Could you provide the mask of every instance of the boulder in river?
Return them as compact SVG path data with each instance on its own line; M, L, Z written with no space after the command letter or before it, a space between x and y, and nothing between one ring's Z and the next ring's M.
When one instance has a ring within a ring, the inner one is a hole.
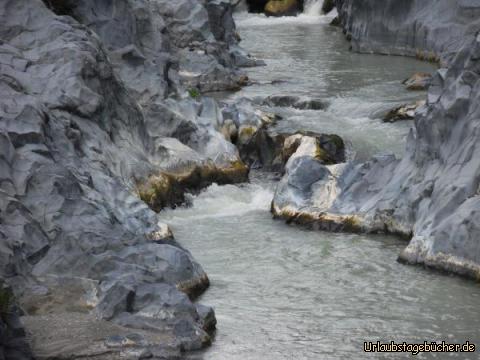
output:
M298 0L269 0L265 6L264 11L267 16L274 16L278 17L283 16L294 16L298 14L301 10L300 4Z
M403 105L395 108L389 111L383 118L383 122L391 123L403 120L413 120L416 112L419 107L424 106L427 102L420 100L413 104Z
M262 105L274 107L274 106L281 107L292 107L296 109L303 110L323 110L327 108L328 104L326 101L319 99L304 97L297 96L293 95L272 95L260 101Z
M262 167L262 169L284 173L285 165L301 144L308 140L314 150L316 160L323 164L335 164L345 161L345 146L343 141L339 136L331 134L319 134L312 132L297 132L292 134L284 133L277 133L266 128L261 128L256 131L248 140L238 145L241 157L247 163L254 167Z
M416 73L409 78L404 80L403 83L405 86L407 90L417 91L426 90L427 90L432 80L432 75L429 73L418 72L420 73Z
M274 114L257 109L254 105L267 106L295 106L303 109L322 108L327 105L321 100L301 98L296 96L285 96L272 96L265 99L259 98L252 101L248 99L241 99L234 104L224 105L222 109L223 118L226 119L220 127L224 136L234 142L244 163L253 168L261 168L272 171L283 172L284 166L288 159L296 150L302 138L307 137L315 138L318 145L318 158L324 163L331 164L345 161L345 146L343 140L337 135L323 134L307 131L299 131L291 133L276 132L273 126L280 118Z

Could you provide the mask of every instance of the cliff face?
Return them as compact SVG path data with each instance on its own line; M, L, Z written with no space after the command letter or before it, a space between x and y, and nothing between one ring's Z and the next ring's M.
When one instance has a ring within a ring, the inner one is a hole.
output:
M473 0L441 0L437 1L411 0L398 1L392 0L383 1L371 0L337 0L337 6L342 25L351 39L352 46L355 51L388 54L415 56L428 60L440 60L447 64L452 60L458 50L468 43L480 26L480 2Z
M236 62L249 60L238 46L229 3L221 0L143 1L78 1L4 0L0 5L0 276L14 287L16 299L42 335L61 318L69 325L70 314L93 314L103 322L111 321L118 325L105 325L104 338L120 335L126 328L139 330L135 340L102 343L101 337L70 339L78 348L54 346L52 339L34 342L35 350L52 357L84 356L105 353L122 354L125 343L143 356L160 356L166 348L175 351L200 348L210 341L208 333L215 321L212 309L194 304L190 301L208 286L208 276L189 253L173 240L169 229L140 199L138 184L159 173L182 173L207 169L211 177L233 172L241 165L237 149L216 130L218 109L213 101L191 98L186 90L194 87L200 91L238 87L244 80L243 74L235 69ZM96 318L86 316L80 323L86 326ZM167 340L160 340L151 333L166 334Z
M409 135L404 157L400 160L391 155L378 156L362 165L346 164L334 166L311 165L316 161L307 154L298 154L287 165L287 173L278 187L272 207L274 213L279 217L329 230L340 230L396 233L412 239L400 256L405 262L422 264L475 278L480 278L480 187L480 149L479 145L480 123L480 36L465 36L460 39L454 26L449 36L437 38L436 32L430 33L424 49L439 51L446 59L453 55L453 45L465 44L451 60L449 68L437 71L428 93L427 105L416 115L414 128ZM388 49L396 53L415 51L405 42L409 39L416 45L413 34L400 31L404 26L399 22L414 9L418 9L420 2L376 2L364 0L340 2L343 20L352 36L354 46L369 50ZM441 24L440 17L455 14L469 4L474 7L473 2L450 2L448 9L442 0L430 5L427 20ZM464 25L464 29L474 29L476 18Z

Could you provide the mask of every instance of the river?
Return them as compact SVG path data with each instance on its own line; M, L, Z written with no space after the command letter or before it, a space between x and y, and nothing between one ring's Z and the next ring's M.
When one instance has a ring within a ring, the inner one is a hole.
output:
M480 345L480 287L472 282L396 262L397 255L407 243L394 237L314 232L273 220L269 211L276 180L267 174L253 172L249 184L220 186L213 185L191 200L191 206L162 212L163 219L170 224L178 241L191 251L209 275L212 285L199 301L215 308L218 323L215 341L205 352L193 356L209 360L357 359L373 359L393 358L387 355L363 353L363 341L392 341L401 342L446 341L452 343L474 342ZM331 104L325 111L302 111L286 108L272 109L284 117L276 126L281 130L313 130L319 132L339 134L347 140L357 160L362 160L376 153L389 151L401 156L411 121L385 125L380 119L382 113L396 105L422 98L425 94L406 91L400 81L417 71L434 71L433 65L407 58L357 54L350 52L341 30L327 25L331 18L319 15L311 10L297 17L276 19L245 13L235 15L238 29L243 40L242 46L258 58L265 60L267 66L248 69L249 77L256 83L232 94L221 94L222 100L233 101L241 97L267 96L274 94L292 94L324 99ZM452 352L449 357L463 359L476 359L478 355ZM419 354L418 359L445 358L448 354ZM407 358L407 354L398 354L394 358Z

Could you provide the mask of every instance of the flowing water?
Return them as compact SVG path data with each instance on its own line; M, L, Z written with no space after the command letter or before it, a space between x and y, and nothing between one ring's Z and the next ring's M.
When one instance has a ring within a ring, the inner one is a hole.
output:
M192 200L192 206L164 212L163 217L172 227L178 241L191 251L207 272L211 280L211 287L200 300L215 307L218 322L216 338L211 348L196 356L210 360L248 360L393 358L388 355L363 353L363 341L388 341L422 343L426 341L446 341L452 343L463 343L467 340L480 344L480 287L472 282L397 263L395 259L406 243L392 237L352 235L309 231L272 220L269 209L276 182L264 174L254 172L250 184L221 186L213 185ZM400 103L414 100L424 95L405 91L399 81L416 71L433 70L431 65L407 58L352 54L339 29L328 26L329 19L318 15L318 10L308 7L308 13L295 18L269 19L259 15L241 14L236 17L245 48L257 57L265 60L268 66L249 69L249 76L257 83L234 94L222 94L224 99L231 100L241 97L267 96L274 94L292 94L327 99L331 106L325 111L301 111L277 108L284 118L277 126L284 130L306 129L340 134L348 140L360 159L381 151L392 151L401 156L405 136L412 123L384 124L378 119L384 111ZM442 358L477 359L477 355L464 353L440 354L417 354L418 359ZM407 358L408 354L398 354L394 358Z

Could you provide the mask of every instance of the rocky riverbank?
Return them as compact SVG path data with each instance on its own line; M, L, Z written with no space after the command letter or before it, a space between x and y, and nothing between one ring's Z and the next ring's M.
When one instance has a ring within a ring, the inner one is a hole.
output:
M221 0L143 1L121 0L116 2L39 0L7 0L0 3L0 162L1 170L0 209L0 277L13 286L14 300L24 317L34 355L39 358L73 358L80 357L109 358L178 357L181 351L200 349L210 343L215 317L212 309L192 301L209 286L208 276L188 252L174 240L171 232L155 212L182 202L184 191L195 191L214 182L238 182L247 180L248 168L242 161L237 148L220 133L218 104L202 96L203 92L236 89L246 83L247 77L237 67L257 64L239 46L230 2ZM10 353L16 341L1 345ZM58 335L50 332L62 328Z
M321 164L310 153L300 152L287 166L287 171L276 192L271 211L278 217L327 230L395 233L411 240L400 256L400 260L413 264L419 264L477 279L480 279L480 253L477 242L480 233L479 210L480 156L478 142L480 81L479 70L480 38L477 34L479 18L473 15L480 10L480 6L468 1L454 2L441 1L434 4L427 1L341 1L337 2L341 21L354 50L414 56L420 54L428 54L450 67L440 69L435 75L429 89L426 105L415 114L415 126L408 137L405 154L401 160L392 155L380 155L363 164L348 163L341 165L329 166Z

